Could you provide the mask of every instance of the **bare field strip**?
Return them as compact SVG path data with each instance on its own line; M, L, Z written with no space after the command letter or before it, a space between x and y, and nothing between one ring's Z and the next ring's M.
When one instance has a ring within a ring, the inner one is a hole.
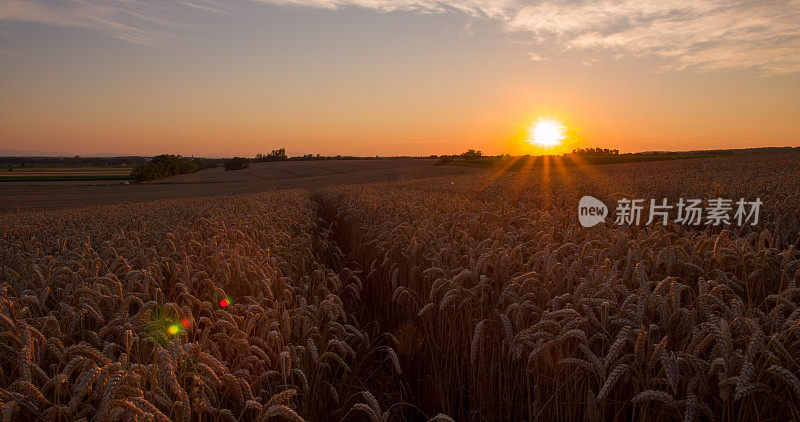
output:
M293 161L258 163L251 163L250 168L236 171L225 171L223 167L213 168L190 174L180 175L155 181L154 184L185 184L208 183L237 182L254 182L275 181L283 179L316 177L378 172L382 171L403 173L433 166L437 160L425 159L400 159L394 160L383 159L379 160L330 160L308 161Z
M130 167L117 167L99 166L97 167L82 167L78 168L66 167L54 167L50 168L40 167L16 168L11 171L0 169L0 185L7 183L27 184L47 182L89 182L123 180L129 179Z
M91 171L129 171L133 169L133 166L105 166L100 165L96 166L65 167L14 167L13 172L22 172L53 171L57 172L68 171L84 172Z
M0 178L6 177L45 176L56 176L69 175L73 176L90 175L126 175L130 173L130 171L102 171L98 170L96 171L36 171L14 172L0 172Z
M0 184L8 184L13 183L26 185L49 182L52 183L87 182L119 181L130 180L129 174L99 175L92 174L76 175L62 174L64 175L30 175L6 177L0 177Z

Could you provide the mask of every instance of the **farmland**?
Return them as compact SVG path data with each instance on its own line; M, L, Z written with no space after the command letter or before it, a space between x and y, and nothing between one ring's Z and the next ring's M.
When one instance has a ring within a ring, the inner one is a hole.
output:
M41 182L64 181L115 181L127 180L132 167L128 166L95 166L87 167L36 167L5 169L0 169L0 183L5 182Z
M254 163L250 169L228 172L221 168L210 168L191 174L175 176L150 183L123 185L120 181L108 183L96 182L56 181L23 183L15 182L3 183L0 178L0 212L25 209L51 209L92 205L105 205L148 200L234 194L253 193L271 189L303 188L312 189L333 185L383 181L407 178L433 177L440 175L474 173L477 169L442 166L433 166L434 160L360 160L356 161L329 160L325 161L266 163Z
M556 166L502 173L421 162L390 165L365 162L357 172L335 163L266 165L227 174L216 168L136 187L138 195L81 186L79 199L93 188L105 193L104 200L57 211L43 209L43 199L12 190L23 210L5 213L0 223L0 336L0 413L5 418L58 420L147 418L159 420L502 420L784 420L800 418L800 252L800 153L785 153L591 166ZM613 205L620 198L759 198L763 203L757 225L614 225L609 221L588 229L578 224L577 203L586 194ZM66 195L62 206L80 205Z

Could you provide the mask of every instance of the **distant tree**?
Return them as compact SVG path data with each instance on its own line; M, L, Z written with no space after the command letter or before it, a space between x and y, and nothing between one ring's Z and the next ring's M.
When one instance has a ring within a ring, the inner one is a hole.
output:
M181 174L187 174L195 172L199 170L215 166L215 165L199 158L184 158L179 155L163 154L154 157L148 162L138 165L132 169L130 176L138 181L150 181Z
M573 150L572 154L576 155L593 156L610 156L619 155L619 151L616 149L592 148L579 148Z
M453 162L453 157L451 156L445 155L441 155L439 158L439 159L436 164L437 165L443 165L448 164Z
M297 161L311 161L318 160L331 159L334 157L323 156L319 154L306 154L301 156L291 157L290 160Z
M473 149L470 149L460 155L466 159L475 159L481 157L482 157L483 153L479 150L477 151Z
M257 154L255 160L257 162L268 162L283 161L288 159L285 152L285 148L281 148L276 150L272 150L269 154L265 155L261 154Z
M162 171L163 170L159 165L152 163L145 163L137 166L131 171L130 176L134 179L140 182L147 181L156 180L165 177Z
M242 169L249 168L250 160L246 158L242 157L235 157L227 161L226 161L224 165L225 171L239 170Z

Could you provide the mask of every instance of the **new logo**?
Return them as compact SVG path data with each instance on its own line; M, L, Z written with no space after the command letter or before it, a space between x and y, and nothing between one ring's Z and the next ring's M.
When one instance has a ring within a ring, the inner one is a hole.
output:
M587 195L580 199L578 207L578 215L580 223L583 227L591 227L603 222L608 214L608 208L604 203L596 198Z

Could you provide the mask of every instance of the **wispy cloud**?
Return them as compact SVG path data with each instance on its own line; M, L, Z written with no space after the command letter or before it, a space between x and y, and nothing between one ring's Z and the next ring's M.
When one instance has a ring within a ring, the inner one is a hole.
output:
M735 68L752 68L764 73L787 73L800 71L800 0L560 0L538 1L496 0L249 0L253 2L277 5L321 8L335 10L348 7L360 7L384 12L405 11L420 13L460 13L501 22L508 32L528 37L532 43L548 47L548 51L607 50L618 56L654 56L663 58L668 69L713 70ZM174 18L187 10L209 13L224 9L229 2L222 0L185 0L177 2L154 0L7 0L0 3L0 19L38 22L56 25L85 27L108 33L134 43L155 44L178 25Z
M459 12L469 14L473 16L495 19L506 19L511 12L519 7L519 2L515 0L452 0L448 1L432 0L252 0L264 3L326 8L331 9L338 9L348 7L357 7L368 8L386 12L395 11L413 11L423 13Z
M543 57L538 54L534 52L530 52L529 55L529 59L532 61L541 61L545 60Z
M636 1L606 0L601 1L554 1L523 7L506 23L508 29L532 34L538 42L548 42L563 50L576 49L606 49L633 55L655 55L668 59L668 68L681 69L692 67L702 70L711 70L731 68L754 68L771 74L800 71L800 0L761 1L736 1L724 0L698 1L676 0L644 0Z
M219 3L213 0L185 0L176 2L156 0L3 0L0 4L0 20L32 22L61 26L86 28L109 34L115 37L135 44L156 45L185 24L174 18L188 12L199 11L204 13L221 11Z

